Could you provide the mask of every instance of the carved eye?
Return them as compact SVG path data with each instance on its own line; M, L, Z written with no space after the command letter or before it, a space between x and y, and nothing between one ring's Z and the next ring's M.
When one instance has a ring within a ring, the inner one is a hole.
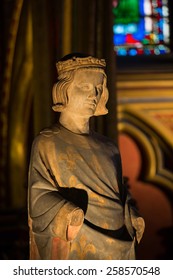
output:
M84 91L88 91L92 90L93 86L92 84L88 83L81 83L77 86Z

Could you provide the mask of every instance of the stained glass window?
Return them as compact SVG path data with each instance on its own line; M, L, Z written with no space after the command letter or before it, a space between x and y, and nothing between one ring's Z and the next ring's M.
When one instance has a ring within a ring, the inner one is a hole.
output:
M168 0L113 0L113 7L114 23L113 27L114 39L114 48L117 55L122 56L149 55L157 55L170 53L170 47L169 49L170 39L169 14L168 4Z

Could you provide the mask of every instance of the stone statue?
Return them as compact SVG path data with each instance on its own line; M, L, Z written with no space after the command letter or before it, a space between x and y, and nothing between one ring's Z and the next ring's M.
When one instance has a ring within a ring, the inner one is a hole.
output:
M29 173L29 199L30 253L30 259L87 260L135 259L135 247L142 237L144 229L144 220L138 214L135 208L130 205L131 198L125 186L122 182L120 154L114 141L91 130L89 124L90 117L107 114L106 104L108 99L107 78L104 70L106 65L105 60L88 56L72 55L65 57L56 64L58 75L58 81L53 87L53 110L60 113L59 122L49 128L45 129L35 138L32 148Z

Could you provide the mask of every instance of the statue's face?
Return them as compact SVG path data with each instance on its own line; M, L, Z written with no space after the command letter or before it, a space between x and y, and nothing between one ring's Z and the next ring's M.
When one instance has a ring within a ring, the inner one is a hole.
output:
M93 116L102 93L103 89L103 85L104 75L103 73L96 70L92 70L89 69L85 70L77 70L74 75L74 79L71 85L69 86L68 91L68 102L66 107L65 110L68 111L72 112L78 115L89 117Z

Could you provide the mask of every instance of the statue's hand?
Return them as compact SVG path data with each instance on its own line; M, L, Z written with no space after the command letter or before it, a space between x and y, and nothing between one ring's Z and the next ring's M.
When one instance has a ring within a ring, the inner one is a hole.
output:
M74 239L77 235L83 223L84 219L84 214L83 210L78 208L79 209L75 209L72 213L70 213L69 221L69 225L67 227L67 240L69 241Z
M55 236L67 241L73 240L76 236L82 225L84 220L84 214L83 210L72 203L70 202L68 202L60 209L55 217L52 222L52 234Z
M144 232L145 227L145 223L143 218L142 217L138 217L136 218L132 218L132 224L136 231L136 238L138 243L140 243L142 237Z

